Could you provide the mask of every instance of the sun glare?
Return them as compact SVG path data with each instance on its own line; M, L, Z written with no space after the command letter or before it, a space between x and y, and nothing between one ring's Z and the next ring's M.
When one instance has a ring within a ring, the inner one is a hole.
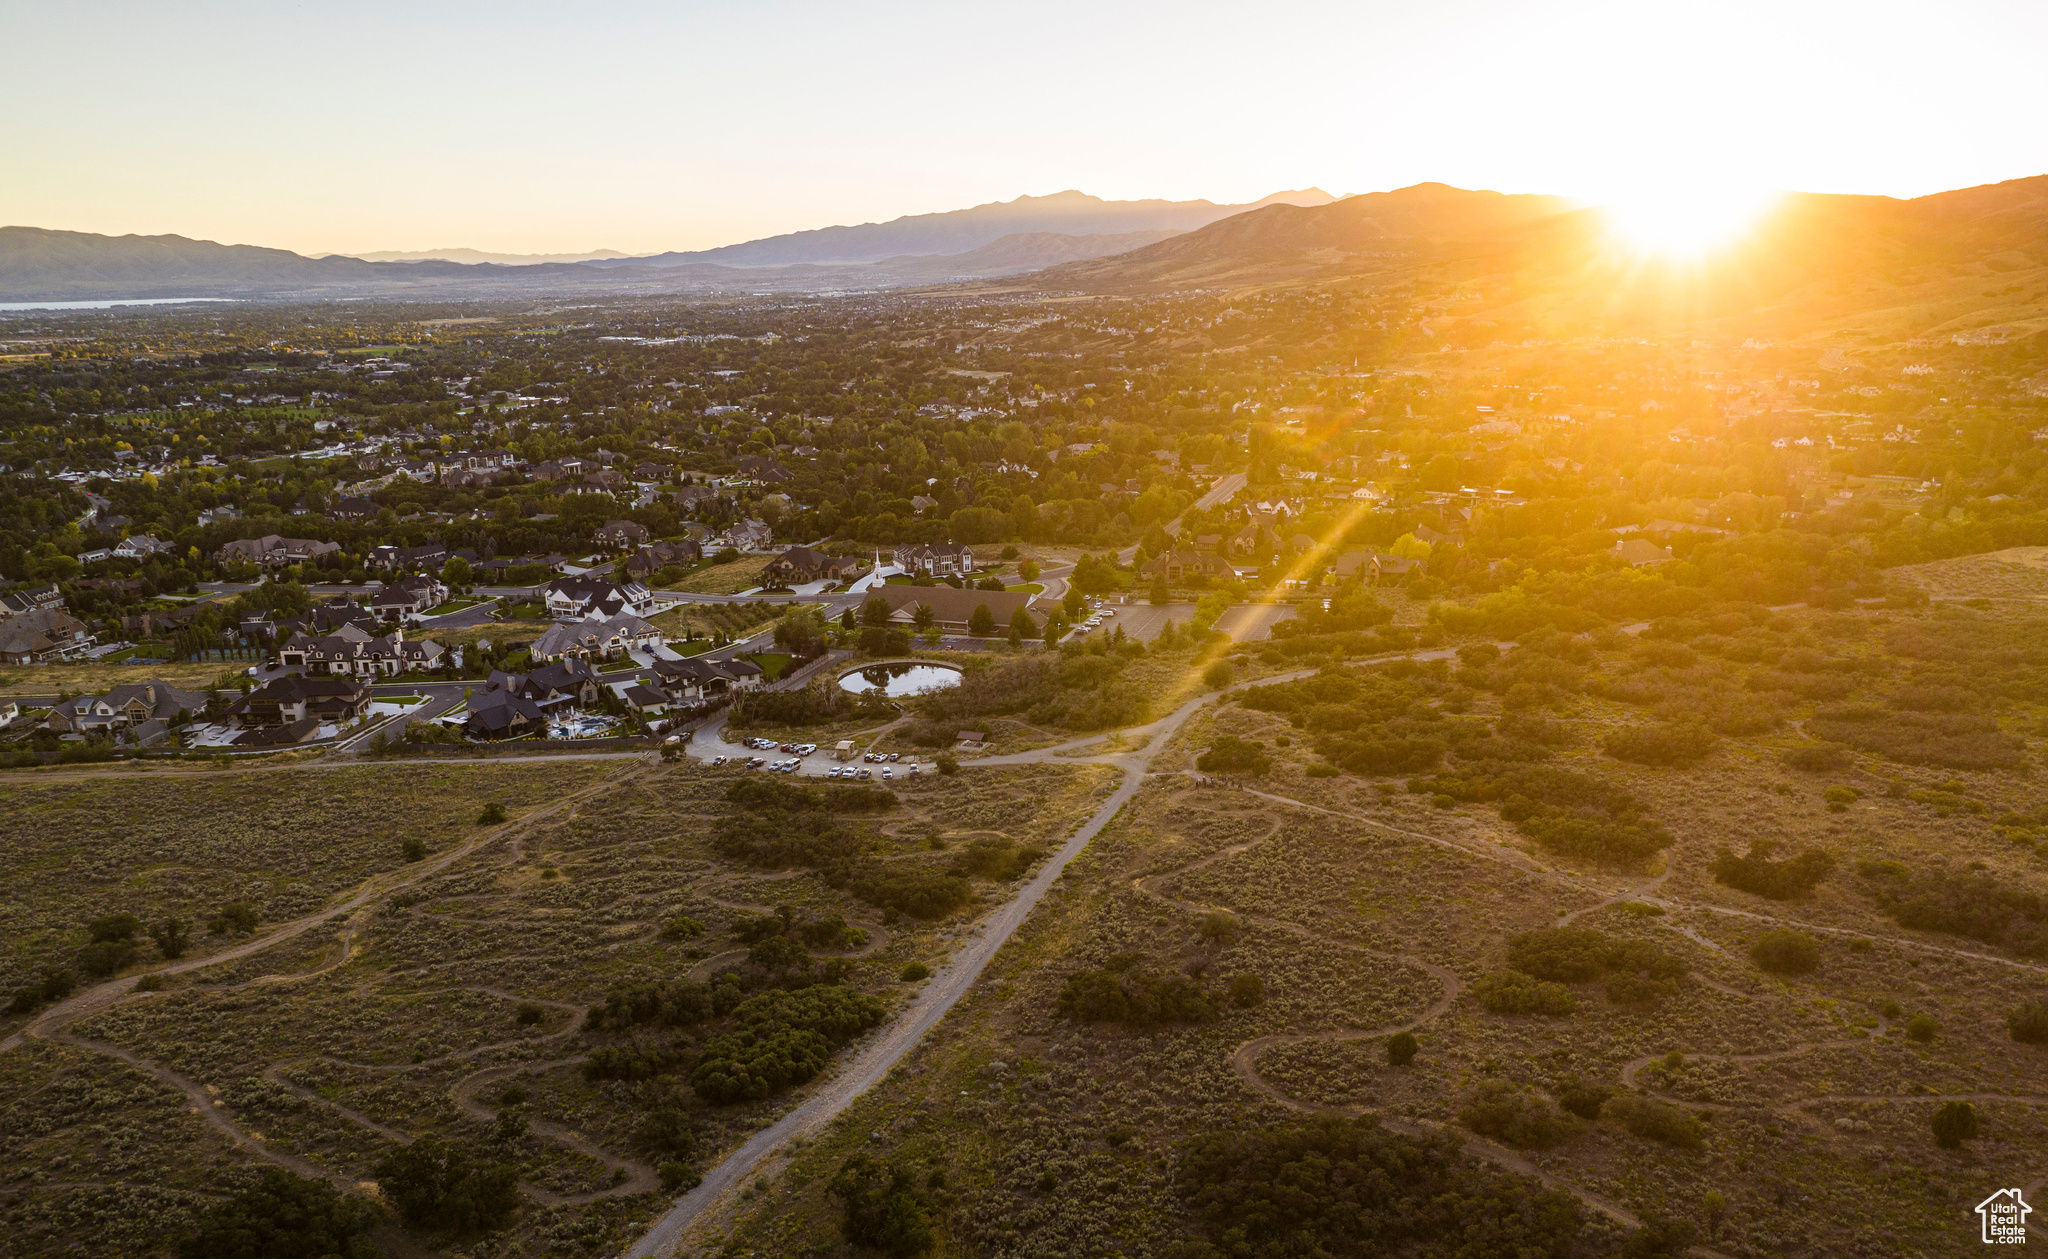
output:
M1697 260L1736 243L1776 201L1776 194L1695 187L1671 187L1641 191L1620 197L1603 207L1611 233L1627 248L1636 253L1678 260Z

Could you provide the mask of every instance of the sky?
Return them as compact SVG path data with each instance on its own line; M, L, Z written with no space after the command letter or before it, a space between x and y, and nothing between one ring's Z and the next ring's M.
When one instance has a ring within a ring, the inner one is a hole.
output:
M1372 192L1424 181L1603 200L1770 188L1908 196L2048 172L2048 135L2038 94L2048 60L2048 5L2035 0L1946 0L1942 3L1496 3L1467 0L1318 3L704 3L259 3L0 0L7 67L0 88L0 223L107 233L172 234L315 253L467 247L512 252L697 249L827 224L872 221L1074 188L1108 198L1252 200L1282 189Z

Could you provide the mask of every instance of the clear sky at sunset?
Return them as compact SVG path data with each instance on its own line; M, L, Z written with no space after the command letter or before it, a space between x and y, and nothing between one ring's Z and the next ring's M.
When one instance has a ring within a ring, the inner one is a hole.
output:
M1782 187L1903 196L2048 172L2042 67L2048 64L2048 3L1732 3L821 4L53 3L8 0L0 9L8 69L0 79L0 222L111 233L167 233L316 252L463 246L522 251L694 249L830 223L875 220L1075 187L1104 197L1242 200L1315 184L1340 195L1427 181L1608 199L1646 187Z

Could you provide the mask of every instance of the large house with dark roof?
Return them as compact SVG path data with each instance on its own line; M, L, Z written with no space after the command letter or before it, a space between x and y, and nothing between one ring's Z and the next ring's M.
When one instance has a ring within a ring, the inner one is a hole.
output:
M277 649L279 666L303 668L309 676L338 676L358 678L389 677L411 669L437 669L446 651L431 639L405 640L403 629L394 629L389 636L377 637L350 623L330 635L317 637L298 632Z
M72 659L82 654L96 641L84 624L71 616L60 606L34 608L0 620L0 664L29 664Z
M647 587L636 581L618 584L597 577L576 576L556 578L536 592L551 618L558 620L609 618L626 612L637 616L648 614L653 596Z
M319 678L290 676L272 679L243 698L227 711L229 720L245 728L284 726L310 719L322 723L337 724L353 720L367 711L371 701L369 685L356 679L337 677Z
M966 632L977 607L986 606L998 627L1007 627L1020 607L1041 627L1057 601L1051 601L1039 606L1030 594L1019 592L1001 592L938 586L885 585L871 590L867 600L879 599L891 608L891 623L914 624L917 606L921 604L931 607L937 624L944 629Z
M761 575L764 584L770 586L793 586L829 579L843 579L861 574L867 563L857 556L831 556L806 546L796 546L771 560L762 570Z
M590 620L561 622L552 626L528 648L530 660L544 663L567 657L582 659L613 659L635 650L650 650L666 643L663 632L642 618L623 613L601 621Z

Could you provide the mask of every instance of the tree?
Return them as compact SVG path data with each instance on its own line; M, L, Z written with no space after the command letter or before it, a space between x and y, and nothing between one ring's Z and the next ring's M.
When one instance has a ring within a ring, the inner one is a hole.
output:
M473 580L473 571L467 560L457 556L446 561L441 570L442 580L452 588L467 587Z
M888 602L878 595L869 597L862 605L861 616L863 624L870 627L887 626L893 610Z
M1979 1120L1973 1106L1967 1101L1952 1101L1939 1108L1932 1117L1931 1126L1939 1147L1947 1149L1957 1149L1965 1141L1976 1138L1979 1134Z
M797 657L804 659L814 658L825 650L824 628L817 616L811 612L800 611L787 614L778 621L774 633L774 642Z
M1043 638L1049 644L1058 642L1068 631L1068 625L1060 612L1054 611L1048 618L1041 632Z
M1751 959L1759 968L1775 974L1794 975L1810 973L1818 968L1820 961L1819 947L1812 937L1802 932L1787 929L1769 931L1760 936L1750 950Z
M485 805L477 820L479 825L496 825L505 822L507 818L507 813L501 802L490 802Z
M921 631L930 629L935 625L937 620L935 611L930 604L921 602L913 606L913 623L916 628Z
M299 1177L282 1168L263 1168L259 1183L208 1209L189 1231L175 1241L174 1250L179 1259L371 1259L380 1254L364 1236L378 1223L379 1214L369 1203L345 1196L326 1181Z
M1389 1064L1395 1066L1405 1066L1411 1063L1419 1050L1419 1042L1411 1032L1403 1031L1389 1036L1386 1043L1386 1053Z
M969 634L978 638L985 638L993 635L996 629L993 614L986 603L976 605L969 621Z
M1023 583L1036 582L1042 570L1036 560L1027 558L1020 563L1018 571Z
M1070 622L1081 619L1087 606L1086 596L1079 588L1070 586L1062 600L1062 606Z
M925 1253L935 1244L926 1202L909 1169L901 1164L885 1165L868 1154L856 1154L845 1162L827 1187L827 1193L842 1205L841 1233L850 1244L878 1249L891 1256L913 1256Z
M1729 1210L1729 1205L1727 1197L1718 1191L1708 1191L1703 1195L1701 1203L1701 1213L1705 1221L1709 1240L1716 1240Z
M1035 638L1039 636L1038 627L1024 607L1020 605L1013 613L1010 623L1010 628L1014 636L1021 639Z
M465 1145L429 1135L390 1153L374 1170L381 1190L409 1225L468 1233L486 1231L503 1225L518 1207L517 1168L510 1165L475 1165Z
M1156 573L1152 582L1148 599L1153 606L1163 606L1171 602L1171 591L1163 567Z
M191 938L190 924L180 917L170 916L151 929L149 934L166 960L180 958L188 949Z

